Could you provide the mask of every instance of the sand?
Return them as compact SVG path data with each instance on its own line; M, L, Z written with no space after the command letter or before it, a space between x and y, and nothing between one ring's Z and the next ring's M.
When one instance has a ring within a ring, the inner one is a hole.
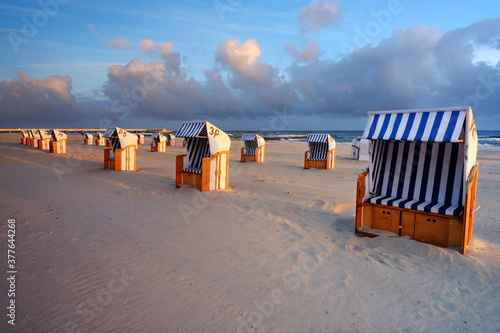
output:
M1 259L3 270L0 286L2 317L0 331L5 332L493 332L499 331L500 295L500 229L498 209L500 182L500 153L479 151L479 178L475 222L472 240L466 255L460 255L457 249L437 247L387 233L373 239L353 235L356 177L368 163L349 159L350 145L337 146L336 170L302 169L307 143L267 142L265 164L238 162L242 142L234 141L231 148L230 190L200 193L197 189L175 187L175 157L186 150L181 147L167 147L167 153L149 152L150 137L138 150L138 172L103 171L103 147L84 146L82 136L70 136L67 155L57 155L18 144L20 134L0 135ZM7 241L8 219L16 219L16 326L8 325Z

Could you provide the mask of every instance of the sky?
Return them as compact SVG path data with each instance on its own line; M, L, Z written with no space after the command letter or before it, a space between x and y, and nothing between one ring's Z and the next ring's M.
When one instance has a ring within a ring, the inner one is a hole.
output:
M478 130L500 130L500 1L461 1L394 0L354 1L275 1L271 0L149 1L40 0L36 1L1 1L0 7L0 128L35 127L60 128L103 128L110 127L179 129L181 122L207 120L226 130L363 130L366 123L368 111L445 107L471 105Z

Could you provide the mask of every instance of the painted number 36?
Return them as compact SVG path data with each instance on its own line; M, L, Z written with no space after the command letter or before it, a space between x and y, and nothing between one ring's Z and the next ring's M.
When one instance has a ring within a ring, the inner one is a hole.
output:
M220 133L219 129L215 129L215 128L211 126L210 129L209 135L213 137L214 138Z

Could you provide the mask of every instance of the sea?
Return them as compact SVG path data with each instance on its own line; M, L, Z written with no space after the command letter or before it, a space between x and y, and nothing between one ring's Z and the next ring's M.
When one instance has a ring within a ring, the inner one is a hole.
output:
M350 145L353 139L362 136L364 131L355 131L357 130L349 131L345 130L339 131L302 131L281 131L277 132L267 131L228 131L227 133L234 139L239 139L244 134L258 134L268 140L276 140L296 142L306 142L307 134L330 134L335 140L337 144L343 144ZM478 130L478 150L491 151L500 151L500 130L490 131L492 130Z

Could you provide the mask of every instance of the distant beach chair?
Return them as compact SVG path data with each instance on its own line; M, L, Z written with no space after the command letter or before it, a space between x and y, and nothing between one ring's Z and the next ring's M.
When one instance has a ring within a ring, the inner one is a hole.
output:
M84 144L85 145L92 145L94 144L93 135L89 133L85 133Z
M351 153L351 158L356 160L363 161L368 161L369 159L369 152L370 140L359 137L352 140Z
M145 142L144 138L144 134L140 133L137 134L138 140L138 144L144 144Z
M95 137L95 145L100 146L105 146L106 144L106 140L103 135L102 133L97 132L96 136Z
M104 137L108 138L111 144L112 148L104 150L104 169L119 171L137 171L136 162L136 154L137 136L122 129L117 127L108 129L104 134Z
M177 133L177 137L181 137L185 138L187 149L187 154L177 156L176 161L176 186L179 187L183 184L198 188L202 191L207 191L221 189L229 189L228 179L229 163L229 151L231 142L227 134L207 121L202 122L194 122L184 123Z
M38 132L38 130L30 130L31 134L31 137L30 146L34 148L38 148L39 139L41 138Z
M48 131L40 129L39 128L38 133L40 139L38 139L38 148L41 150L49 150L50 148L50 141L51 137Z
M251 161L252 162L260 162L265 163L265 141L262 137L257 134L244 134L241 139L244 143L245 147L241 147L241 162Z
M56 154L63 153L67 153L67 134L54 129L50 131L51 138L50 149L50 153L54 153Z
M167 139L163 134L159 133L153 133L152 136L151 148L151 152L166 152L166 147Z
M372 141L368 170L359 176L357 190L356 213L356 233L371 236L376 236L370 229L387 230L401 236L407 235L416 240L440 246L460 247L462 255L466 252L472 233L477 183L478 167L476 160L478 140L471 107L455 107L454 108L369 112L367 125L363 137Z
M21 135L22 135L20 144L26 145L29 137L28 136L27 132L23 130L22 132L21 130Z
M327 170L335 169L335 161L336 143L334 139L328 134L309 134L307 137L307 141L309 145L309 151L305 151L304 168L308 168L329 169Z
M165 135L167 139L167 146L176 146L176 138L174 134L170 133L166 133Z

